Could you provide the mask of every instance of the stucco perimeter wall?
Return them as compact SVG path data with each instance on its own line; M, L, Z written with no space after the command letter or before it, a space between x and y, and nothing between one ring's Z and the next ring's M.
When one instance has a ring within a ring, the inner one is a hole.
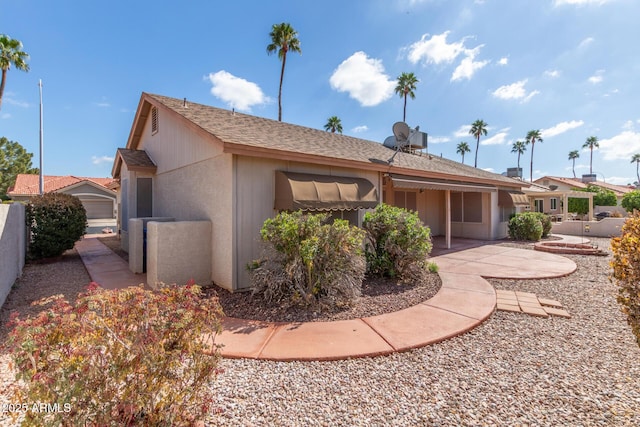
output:
M552 233L580 236L604 237L621 236L621 229L625 222L626 218L606 218L600 221L565 221L558 223L553 223Z
M129 224L127 238L129 241L127 246L129 255L129 268L134 273L144 273L144 231L150 221L163 222L173 221L176 219L169 217L148 217L146 218L133 218L129 219Z
M223 154L177 169L157 174L154 179L154 216L173 217L177 221L195 221L206 220L211 222L212 230L210 237L211 258L209 262L211 269L210 280L214 281L216 285L230 290L233 289L233 220L232 195L233 188L232 173L233 156L229 154Z
M26 241L25 209L24 205L17 203L11 204L0 204L0 306L2 306L16 279L21 276L25 261Z
M190 279L202 286L207 286L211 284L211 241L212 225L210 221L152 222L147 223L147 283L152 287L157 289L159 283L185 285Z

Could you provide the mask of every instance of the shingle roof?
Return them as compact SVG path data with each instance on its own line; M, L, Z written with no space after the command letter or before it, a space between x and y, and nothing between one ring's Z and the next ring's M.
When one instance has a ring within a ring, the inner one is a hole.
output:
M130 169L135 168L156 168L155 163L151 160L146 152L142 150L138 150L124 149L120 148L116 151L122 156L122 158L125 163Z
M336 159L359 163L358 168L380 170L381 166L388 167L387 162L393 155L394 151L377 142L352 137L240 113L159 95L143 93L141 101L148 100L155 105L164 106L191 122L224 143L249 149L266 150L273 152L289 153L311 156L316 160L328 164L335 164ZM523 186L522 181L478 169L447 159L436 156L417 155L401 152L396 155L389 172L403 172L414 171L423 176L447 176L454 179L487 182L497 185L519 187ZM132 149L137 148L136 134L132 130L132 135L127 148Z
M112 178L96 178L68 176L49 176L45 175L43 178L44 184L44 193L54 192L70 186L76 184L86 181L91 182L105 188L114 181ZM6 193L10 196L18 196L35 195L39 194L39 174L18 174L15 183Z

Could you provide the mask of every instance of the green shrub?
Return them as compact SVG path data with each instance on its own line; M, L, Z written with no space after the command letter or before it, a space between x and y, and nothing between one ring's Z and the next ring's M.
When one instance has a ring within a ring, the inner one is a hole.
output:
M624 195L621 201L621 206L628 212L632 212L635 210L640 210L640 190L635 190L629 192Z
M376 207L375 211L366 213L363 222L363 228L369 233L365 249L368 273L383 276L396 277L406 282L422 281L426 273L427 259L432 247L430 229L423 225L417 214L398 207L383 204Z
M522 240L539 241L543 233L543 226L538 214L535 212L524 212L517 215L509 221L508 228L508 233L511 238L515 240Z
M211 411L212 403L210 385L218 372L219 350L204 336L213 337L220 329L221 308L216 298L203 299L199 287L194 285L166 288L158 292L144 290L141 286L118 290L105 290L92 283L86 293L80 295L75 305L71 305L60 295L41 300L39 304L49 306L36 317L23 320L13 318L14 329L10 333L8 344L17 372L17 378L25 383L13 391L15 402L40 402L58 404L57 412L27 410L24 425L35 426L49 425L128 426L191 425Z
M626 314L628 323L631 327L637 343L640 347L640 212L636 212L626 220L622 230L622 235L612 239L611 244L613 255L611 265L613 269L612 276L616 281L619 288L618 301L622 306L622 310Z
M26 206L26 222L31 232L31 240L29 244L29 254L31 258L35 259L59 256L65 251L74 247L75 242L81 239L85 232L87 225L86 213L83 205L77 197L61 193L50 193L40 196L34 196Z
M427 267L429 272L432 273L437 273L439 270L439 266L434 262L428 262Z
M269 302L280 302L288 300L293 303L304 305L315 305L319 303L329 305L348 304L360 295L365 272L365 263L362 251L364 233L361 229L349 225L348 221L336 219L332 225L328 223L329 214L315 214L305 215L299 211L291 213L283 212L265 221L261 230L261 237L266 246L262 259L254 261L249 267L252 286L255 294L262 294Z

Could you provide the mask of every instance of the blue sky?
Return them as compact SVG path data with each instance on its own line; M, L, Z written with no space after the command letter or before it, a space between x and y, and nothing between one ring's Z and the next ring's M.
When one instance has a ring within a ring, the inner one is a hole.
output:
M140 95L145 91L276 119L280 63L276 55L267 55L268 34L273 23L288 22L298 31L303 55L288 55L283 91L283 121L320 129L333 114L341 119L345 134L381 142L390 134L393 123L402 119L403 100L392 91L401 72L414 72L419 80L415 100L408 99L407 123L429 133L429 152L460 161L455 145L464 140L475 150L475 139L467 133L471 122L480 118L489 124L489 134L481 139L477 166L498 173L516 165L516 155L511 153L511 144L533 129L542 129L544 142L535 146L533 179L545 175L572 176L568 152L580 149L576 175L589 172L589 152L580 148L588 136L598 136L601 147L593 153L593 169L599 180L620 184L636 181L635 166L629 162L633 153L640 153L640 49L639 2L635 0L434 0L214 1L55 1L18 0L1 2L0 32L22 41L29 56L30 73L9 70L0 118L0 135L19 142L34 154L34 166L39 164L39 79L43 80L45 155L45 174L105 177L110 175L114 152L126 143ZM525 177L529 176L530 150L520 158ZM464 162L473 164L474 151L467 154Z

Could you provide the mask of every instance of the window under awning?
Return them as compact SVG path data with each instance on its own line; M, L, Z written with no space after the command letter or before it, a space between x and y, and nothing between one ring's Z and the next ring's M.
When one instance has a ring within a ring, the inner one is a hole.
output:
M448 190L462 192L494 192L498 189L495 186L459 181L420 178L396 175L391 176L394 188L419 189L442 190Z
M528 197L525 193L518 191L511 191L499 190L498 195L498 205L506 207L521 206L529 206L530 202Z
M333 210L347 210L375 208L379 204L377 189L368 179L358 178L276 171L275 182L275 210L314 210L318 211Z

